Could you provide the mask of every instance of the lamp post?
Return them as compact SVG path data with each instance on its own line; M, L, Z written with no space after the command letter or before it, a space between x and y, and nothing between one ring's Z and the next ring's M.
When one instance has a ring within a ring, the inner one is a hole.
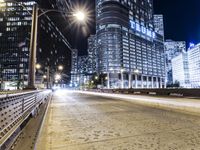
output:
M31 89L35 89L35 72L36 66L35 68L36 61L36 57L37 41L37 37L38 25L37 27L38 21L38 8L37 4L35 4L33 5L32 20L31 37L30 45L29 62L29 70L28 83L28 87L26 88Z
M9 1L0 0L0 4L7 2L15 3L16 4L23 7L28 13L32 15L32 19L31 34L30 46L29 61L29 69L28 80L28 84L27 89L36 89L35 86L35 81L36 63L36 59L37 41L38 23L38 18L45 14L49 12L54 12L65 13L66 15L66 12L52 9L48 10L39 9L43 11L42 12L41 14L38 14L39 8L37 4L34 4L33 7L32 13L22 4L14 0L7 0ZM83 21L86 19L85 13L80 11L77 12L72 15L77 18L77 20L82 22Z
M26 88L31 89L35 89L35 67L36 57L37 41L37 34L38 18L45 14L49 12L53 12L66 13L66 12L55 10L47 10L42 13L39 15L38 16L38 11L39 9L37 4L35 4L33 5L32 22L31 39L30 49L29 62L29 72L28 87ZM85 14L83 12L79 11L75 13L72 15L78 19L76 20L83 21L85 20ZM60 69L63 69L62 65L61 67L60 65Z

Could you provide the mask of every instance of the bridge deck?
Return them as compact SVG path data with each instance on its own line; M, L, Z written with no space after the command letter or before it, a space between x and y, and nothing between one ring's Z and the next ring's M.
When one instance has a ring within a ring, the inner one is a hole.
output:
M160 149L164 150L175 149L181 150L196 149L200 149L200 117L158 109L137 105L129 101L119 100L92 95L88 95L76 93L71 93L63 91L57 91L54 96L48 110L36 147L37 150L49 150L53 149L66 150L66 149L73 150L93 150L130 149L146 149L151 150Z

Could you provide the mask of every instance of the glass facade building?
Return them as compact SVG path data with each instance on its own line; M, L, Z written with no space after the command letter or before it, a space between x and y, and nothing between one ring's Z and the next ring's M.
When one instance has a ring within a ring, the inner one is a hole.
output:
M108 88L132 88L130 87L139 88L155 88L164 87L165 69L164 55L163 32L163 19L154 16L153 11L153 0L96 0L96 28L97 44L98 72L101 73L107 74L108 78L108 82L107 84ZM158 28L155 31L155 25ZM156 22L153 18L157 18ZM154 21L156 23L154 26Z

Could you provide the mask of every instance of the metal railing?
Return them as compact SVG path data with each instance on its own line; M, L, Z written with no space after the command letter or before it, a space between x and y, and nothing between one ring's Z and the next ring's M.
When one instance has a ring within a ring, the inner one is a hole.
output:
M49 91L32 91L28 92L2 95L0 97L0 150L1 148L1 147L10 137L30 115L30 114L34 114L35 111L43 101L49 97L51 92Z

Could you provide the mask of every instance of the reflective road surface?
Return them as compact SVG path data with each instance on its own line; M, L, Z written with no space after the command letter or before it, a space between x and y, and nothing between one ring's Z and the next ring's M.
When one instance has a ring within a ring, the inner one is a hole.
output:
M117 99L108 98L77 93L63 91L56 91L49 106L43 126L37 142L36 150L113 150L200 150L200 117L164 110L134 104L133 102Z

